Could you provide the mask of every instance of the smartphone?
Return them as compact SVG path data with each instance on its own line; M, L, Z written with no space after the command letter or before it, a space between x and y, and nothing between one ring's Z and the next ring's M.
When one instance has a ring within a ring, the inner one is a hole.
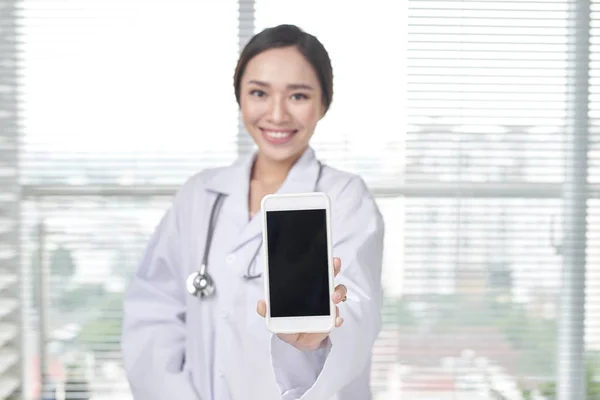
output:
M265 265L264 270L265 299L267 304L266 320L267 328L273 333L311 333L331 331L335 325L336 310L332 298L334 286L331 228L330 224L331 214L330 198L324 193L317 192L301 194L279 194L267 195L262 199L263 249Z

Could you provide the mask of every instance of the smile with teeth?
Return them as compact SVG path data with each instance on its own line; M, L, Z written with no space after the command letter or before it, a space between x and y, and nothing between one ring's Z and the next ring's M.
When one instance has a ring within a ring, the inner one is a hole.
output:
M287 138L293 134L293 131L273 131L263 130L264 133L268 136L272 138L279 139Z
M297 130L291 130L281 131L261 129L264 136L267 140L273 143L283 143L289 141L296 131Z
M290 132L277 132L265 131L266 135L273 138L280 139L287 138L285 137L291 136L292 133Z

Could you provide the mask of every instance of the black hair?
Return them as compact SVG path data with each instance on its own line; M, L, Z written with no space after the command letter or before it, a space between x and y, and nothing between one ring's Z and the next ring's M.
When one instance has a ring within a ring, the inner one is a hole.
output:
M240 94L241 80L247 65L252 58L265 51L270 49L288 47L295 46L311 65L314 69L320 84L322 93L322 102L325 108L325 112L328 110L333 98L333 77L331 61L329 56L323 44L314 36L305 32L297 26L288 24L284 24L277 26L265 29L251 38L244 48L240 55L236 68L234 76L234 87L236 99L239 106L240 102Z

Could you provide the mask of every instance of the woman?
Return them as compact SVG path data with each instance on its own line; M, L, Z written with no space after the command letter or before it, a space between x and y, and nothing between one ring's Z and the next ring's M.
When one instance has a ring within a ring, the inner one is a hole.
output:
M257 145L257 152L226 167L203 171L189 179L177 194L153 235L125 298L122 348L127 374L135 399L222 400L326 399L370 400L369 380L371 348L380 330L382 294L380 282L384 226L380 212L360 177L322 165L308 144L318 122L328 110L333 95L332 69L327 52L316 38L291 25L283 25L260 32L247 44L239 59L234 78L234 88L245 126ZM330 196L332 204L332 227L336 289L333 298L339 313L335 328L329 335L315 334L273 335L266 329L262 279L260 205L265 194L322 191ZM200 299L186 291L186 279L201 267L212 204L218 194L225 195L214 230L207 264L216 287L214 295Z

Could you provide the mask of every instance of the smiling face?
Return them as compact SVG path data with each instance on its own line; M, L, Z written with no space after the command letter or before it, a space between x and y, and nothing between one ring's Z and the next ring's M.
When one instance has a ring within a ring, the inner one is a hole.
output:
M281 162L294 161L306 150L318 122L326 112L322 100L322 92L318 78L312 66L294 46L267 50L257 55L249 61L241 80L240 91L240 107L244 125L257 144L261 156L272 162Z

